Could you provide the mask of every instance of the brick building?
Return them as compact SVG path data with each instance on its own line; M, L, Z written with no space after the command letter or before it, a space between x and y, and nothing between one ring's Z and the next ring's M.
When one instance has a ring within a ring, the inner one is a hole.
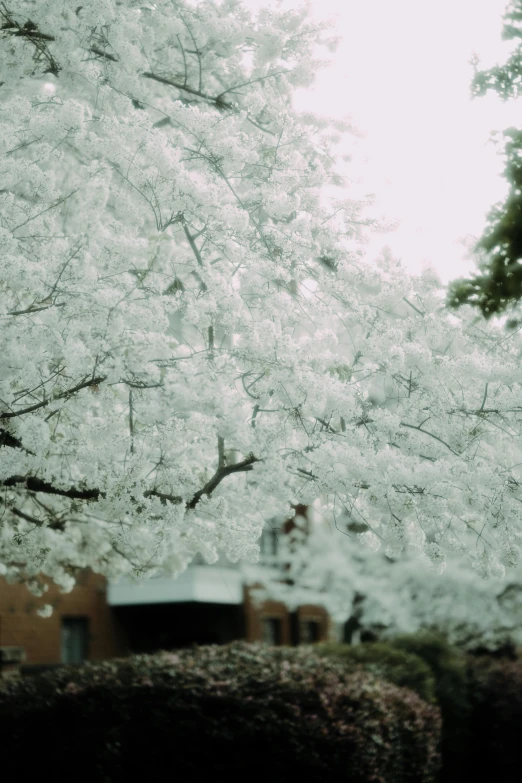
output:
M124 634L107 602L107 586L104 578L89 571L81 573L73 591L68 594L61 594L58 588L50 584L48 592L41 598L34 597L23 584L10 585L0 577L0 647L18 647L24 649L26 665L50 665L60 663L73 663L88 659L97 660L123 655L127 650L127 643ZM53 615L48 618L39 617L36 610L47 602L54 607Z
M322 640L331 637L332 624L325 610L315 606L303 606L291 613L284 604L271 601L257 607L251 599L238 566L226 562L209 565L196 561L177 580L160 576L141 582L123 579L109 585L104 578L89 571L83 572L71 594L62 594L52 584L42 598L33 597L24 585L10 585L0 577L0 648L15 647L24 648L26 669L65 663L79 663L85 660L98 660L130 654L187 646L193 643L220 644L239 639L277 644L298 644ZM278 536L269 527L262 539L262 557L268 566L276 554ZM41 618L36 610L44 604L52 604L54 612L50 618Z

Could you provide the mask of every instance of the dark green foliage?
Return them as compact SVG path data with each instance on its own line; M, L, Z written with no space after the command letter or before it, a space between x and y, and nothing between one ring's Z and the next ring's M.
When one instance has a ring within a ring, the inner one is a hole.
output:
M505 145L506 163L504 175L510 185L510 190L505 203L492 207L488 217L488 224L482 237L477 244L476 250L485 252L487 261L478 273L474 275L468 280L457 280L452 283L448 298L448 305L455 307L467 303L478 307L486 318L502 313L522 298L522 133L511 127L504 134L507 140ZM518 319L513 318L512 326L518 325Z
M469 658L470 693L472 710L471 717L471 728L473 739L474 752L471 757L467 780L488 780L497 783L519 783L522 775L522 743L520 737L522 722L522 661L496 660L490 657Z
M418 656L409 652L397 649L385 642L372 642L355 645L327 643L314 645L314 650L317 654L339 662L353 670L360 667L378 677L401 687L409 688L415 692L424 700L430 703L435 703L435 680L430 667Z
M449 288L448 301L449 306L458 307L466 303L478 307L486 318L496 314L501 314L513 307L522 298L522 133L514 127L504 132L506 140L505 149L506 162L504 175L510 187L505 203L495 205L490 211L486 228L476 247L477 251L484 253L484 260L478 272L469 279L455 280ZM505 64L485 71L476 70L472 85L472 95L482 96L492 89L504 99L517 98L522 92L522 44L519 45ZM504 18L503 39L522 39L522 2L516 0ZM508 320L508 327L514 328L520 325L520 319L515 316Z
M467 660L464 654L448 643L444 635L433 632L422 632L417 634L397 636L389 642L396 649L419 656L430 668L435 678L435 695L442 714L442 731L441 750L443 759L442 780L446 783L451 783L468 779L467 770L471 751L469 726L470 708L468 685Z
M516 98L520 96L522 88L522 54L519 46L510 56L503 66L498 65L488 70L480 71L475 67L475 74L472 83L472 95L481 97L487 94L488 90L493 90L504 100ZM522 3L518 0L514 0L502 18L504 22L502 34L502 40L522 39Z
M43 777L47 769L54 779L110 783L159 776L183 780L221 779L243 783L248 776L280 783L296 779L319 781L327 778L348 780L352 783L427 783L436 779L440 720L437 708L422 701L416 694L379 681L364 672L350 674L338 664L314 656L307 650L235 643L224 647L206 647L72 668L58 670L0 686L0 728L3 776L24 780Z

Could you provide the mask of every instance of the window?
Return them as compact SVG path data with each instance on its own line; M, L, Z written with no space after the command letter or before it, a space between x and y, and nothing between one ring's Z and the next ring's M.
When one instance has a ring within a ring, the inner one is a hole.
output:
M282 636L282 622L280 618L262 618L262 641L267 644L272 645L280 645Z
M278 554L279 536L280 532L277 527L273 527L270 523L267 523L263 530L260 541L260 550L261 560L271 560Z
M320 637L320 621L316 620L305 620L300 622L299 635L300 643L305 644L310 644L319 641Z
M89 621L87 617L63 617L61 624L61 662L67 664L78 664L84 662L88 657Z

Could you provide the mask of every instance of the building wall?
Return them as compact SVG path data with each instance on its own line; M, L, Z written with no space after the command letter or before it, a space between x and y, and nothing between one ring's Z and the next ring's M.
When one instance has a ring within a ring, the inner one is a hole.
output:
M99 660L162 648L172 648L193 643L224 643L237 639L245 639L250 642L264 641L263 619L280 619L280 643L286 645L299 644L299 624L307 619L318 622L320 641L330 637L332 626L329 616L322 607L302 606L294 613L289 611L283 603L270 601L256 607L245 587L243 605L223 607L219 604L158 604L151 606L113 608L108 605L106 597L107 587L105 578L86 570L71 593L63 594L52 584L42 598L34 597L23 584L10 585L0 577L0 647L11 646L22 647L25 651L27 666L57 664L61 662L61 624L64 617L86 617L89 622L88 660ZM39 617L36 610L47 603L53 606L53 615L48 618Z
M245 587L245 639L250 642L261 641L263 637L263 619L273 618L281 620L281 644L288 645L299 643L298 630L300 622L309 620L319 622L319 640L324 641L332 638L334 628L330 617L324 608L311 605L303 605L294 613L289 611L283 603L274 601L268 601L256 606L250 595L249 590Z
M61 594L58 588L49 583L49 590L40 598L33 596L22 583L11 585L0 577L0 646L19 646L25 649L27 665L60 663L61 657L61 622L63 617L86 617L89 621L88 660L100 660L126 654L127 648L125 637L111 609L106 602L106 582L103 577L87 570L80 575L77 585L70 594ZM54 611L50 618L41 618L36 612L43 604L52 604Z

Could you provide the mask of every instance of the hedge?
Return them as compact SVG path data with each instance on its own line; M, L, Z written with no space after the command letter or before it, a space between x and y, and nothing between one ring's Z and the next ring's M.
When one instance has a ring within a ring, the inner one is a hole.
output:
M416 634L396 636L388 641L394 648L420 657L430 667L435 679L435 697L442 714L442 726L441 747L442 761L441 780L445 783L458 783L468 779L470 758L474 751L475 743L470 732L470 702L466 654L450 644L444 634L431 631L424 631Z
M409 688L415 692L424 700L430 703L435 703L435 680L431 668L419 656L397 649L385 642L371 642L354 645L329 643L314 644L313 649L316 654L338 662L352 670L360 667L378 677L401 687Z
M0 685L0 735L2 739L2 773L22 779L49 774L56 779L109 783L167 774L170 779L217 777L244 783L245 776L270 777L271 783L285 783L290 780L324 781L325 777L357 783L430 783L435 780L440 762L438 748L441 718L436 707L425 703L413 692L385 683L365 673L350 674L338 664L316 657L307 650L236 643L222 647L211 646L62 669Z
M497 783L519 783L522 776L522 745L520 734L522 723L522 660L496 660L490 657L478 658L470 658L468 671L470 687L471 711L471 727L474 749L470 762L469 773L481 779L493 780Z

